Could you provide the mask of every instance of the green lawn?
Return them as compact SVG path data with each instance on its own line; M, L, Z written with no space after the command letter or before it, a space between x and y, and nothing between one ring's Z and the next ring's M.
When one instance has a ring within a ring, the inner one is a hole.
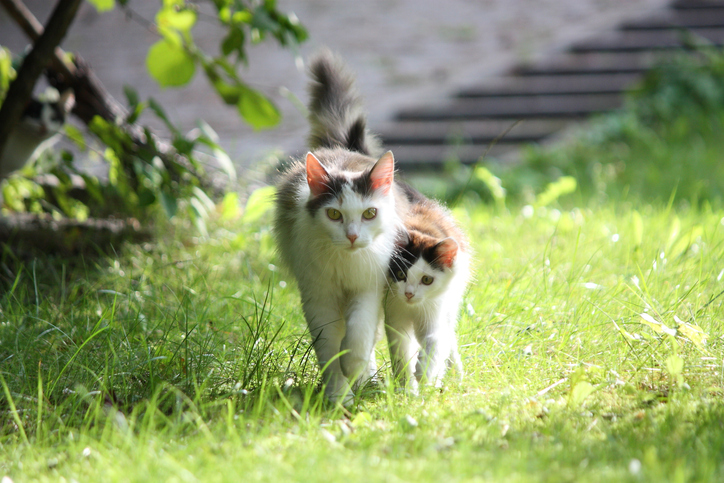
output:
M615 480L647 481L721 480L724 476L722 309L724 286L724 229L721 211L609 202L596 208L499 210L482 205L456 209L474 241L476 278L468 295L458 331L466 373L462 384L451 378L446 388L411 399L381 384L366 391L350 413L324 405L316 389L317 376L294 283L272 263L276 262L267 227L258 221L217 222L208 240L180 234L173 240L131 247L116 257L82 262L51 259L34 262L4 261L0 349L5 398L2 403L0 472L15 481L74 479L78 481L426 481L503 480L508 481ZM376 352L383 368L388 359L383 343Z

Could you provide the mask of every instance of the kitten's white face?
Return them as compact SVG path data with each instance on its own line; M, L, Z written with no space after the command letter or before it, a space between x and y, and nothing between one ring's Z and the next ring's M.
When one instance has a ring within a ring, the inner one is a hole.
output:
M398 271L391 283L394 295L400 300L410 305L417 305L434 299L443 293L447 287L453 275L452 270L448 269L441 270L432 266L421 257L415 263L408 268L406 273L403 271Z
M342 195L333 198L319 208L315 214L315 219L325 230L333 245L353 251L367 247L373 243L375 239L386 231L395 222L390 218L394 213L394 207L390 202L390 196L379 195L365 196L356 192L346 185L342 190Z

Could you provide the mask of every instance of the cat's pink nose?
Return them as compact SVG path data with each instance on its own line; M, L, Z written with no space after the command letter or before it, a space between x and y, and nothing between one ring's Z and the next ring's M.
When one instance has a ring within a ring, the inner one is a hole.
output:
M409 292L405 292L405 295L409 301L412 297L414 297L414 294Z
M347 238L350 240L351 244L354 244L355 241L358 237L358 235L352 234L347 234Z

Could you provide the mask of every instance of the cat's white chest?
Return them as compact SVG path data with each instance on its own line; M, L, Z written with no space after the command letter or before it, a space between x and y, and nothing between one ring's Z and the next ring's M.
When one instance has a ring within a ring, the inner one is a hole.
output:
M385 270L387 261L392 250L391 244L388 250L384 245L385 240L378 240L382 242L367 248L352 250L343 250L337 249L323 250L320 254L311 273L316 273L319 279L317 283L328 284L353 292L367 291L374 287L381 290L385 281Z

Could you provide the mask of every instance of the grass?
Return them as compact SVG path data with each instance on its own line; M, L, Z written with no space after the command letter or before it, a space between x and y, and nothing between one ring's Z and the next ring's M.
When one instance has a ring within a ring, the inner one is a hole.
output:
M443 391L430 391L411 399L382 384L363 395L350 413L324 404L315 385L318 377L293 283L277 268L265 225L218 224L209 239L177 234L178 239L127 248L118 257L68 264L59 259L25 263L5 259L0 346L3 391L0 471L15 481L60 479L144 481L163 480L327 481L414 480L598 481L602 479L664 481L721 479L724 474L722 327L724 232L721 212L703 209L605 204L597 208L562 210L499 210L481 205L456 209L476 243L476 280L467 297L458 332L466 373L462 384L451 379ZM382 343L377 349L378 360L386 368L387 352Z
M475 280L467 294L457 331L466 373L461 383L451 377L443 390L426 390L418 397L408 397L389 386L389 361L384 343L376 349L382 380L362 393L350 411L325 403L317 386L319 377L294 283L284 270L277 268L264 190L251 198L243 216L234 216L233 202L208 227L210 236L200 237L179 224L152 243L124 247L117 255L90 259L65 259L49 255L19 260L6 250L0 257L0 473L14 481L460 481L721 481L724 477L724 325L724 217L720 176L721 107L705 107L671 119L661 114L651 120L661 88L638 107L600 121L586 132L550 149L530 149L525 164L496 178L488 169L458 173L439 194L460 202L453 211L469 232L475 252ZM676 113L680 98L669 96L664 98ZM688 83L699 75L681 80L683 93L693 92ZM492 193L494 206L479 201ZM472 190L462 197L457 183Z

